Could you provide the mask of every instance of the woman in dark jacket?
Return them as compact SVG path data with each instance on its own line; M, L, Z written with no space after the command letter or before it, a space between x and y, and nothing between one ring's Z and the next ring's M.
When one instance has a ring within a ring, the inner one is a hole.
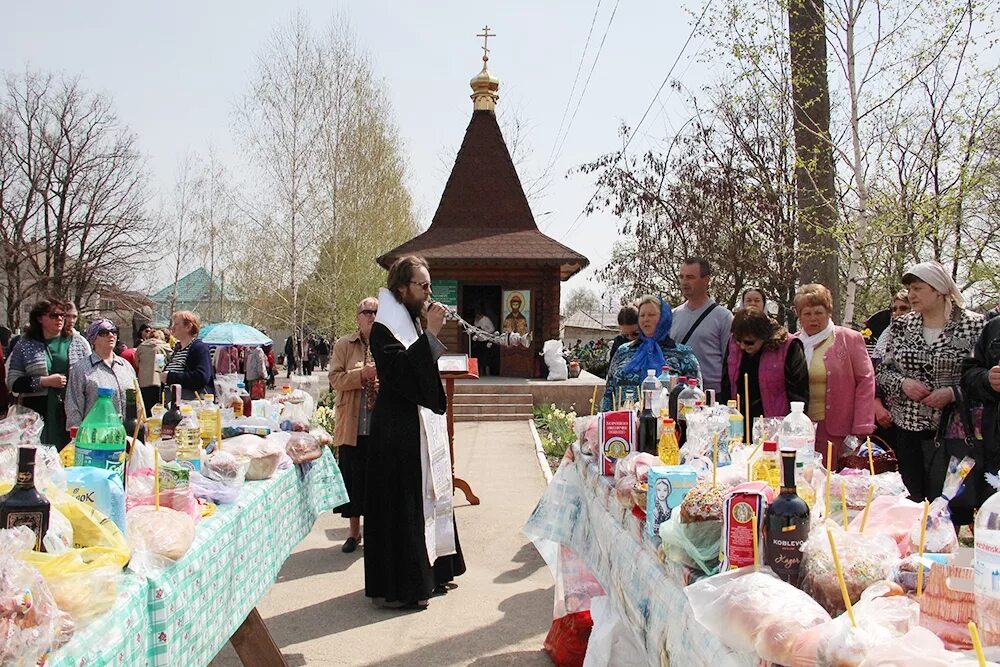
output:
M212 359L208 345L197 337L200 327L200 319L195 313L188 311L179 311L172 314L170 332L178 341L170 361L165 368L165 384L170 385L179 384L182 390L181 395L182 400L196 400L196 393L203 395L214 392Z
M748 307L737 312L732 323L732 334L723 362L724 371L719 402L737 399L744 387L743 378L747 374L751 416L782 417L790 413L790 402L802 402L808 404L809 394L808 370L801 341L790 335L786 329L756 307Z
M979 473L989 472L997 475L1000 468L1000 411L997 406L1000 402L1000 318L994 317L987 322L973 350L973 356L965 360L961 386L970 398L983 404L982 430L985 465ZM993 494L993 487L986 483L978 484L980 496L977 500L977 506L981 505L989 495Z

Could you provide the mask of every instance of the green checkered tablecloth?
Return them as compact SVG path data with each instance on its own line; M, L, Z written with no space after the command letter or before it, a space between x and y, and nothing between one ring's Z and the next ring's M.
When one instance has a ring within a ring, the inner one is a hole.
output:
M269 480L247 483L236 505L220 507L215 515L199 523L193 546L178 563L151 580L128 575L119 600L109 613L81 632L73 641L50 658L51 667L116 664L159 667L206 665L213 659L275 581L281 567L296 545L310 532L318 514L344 503L348 498L340 471L328 448L303 477L298 466L279 472Z

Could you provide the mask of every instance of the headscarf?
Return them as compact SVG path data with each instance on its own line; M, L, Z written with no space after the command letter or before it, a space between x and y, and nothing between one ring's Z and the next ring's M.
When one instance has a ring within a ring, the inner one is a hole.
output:
M661 313L659 320L652 336L646 337L640 328L637 348L632 358L625 367L625 372L629 373L642 372L652 369L659 371L664 364L665 360L663 353L660 347L660 343L668 339L672 322L672 312L670 306L659 296Z
M906 282L906 277L911 276L928 284L938 292L946 296L958 307L964 307L964 299L955 282L942 265L935 261L929 261L916 264L908 269L903 275L903 281Z
M118 334L118 328L114 323L107 319L98 319L90 324L85 334L86 338L92 345L100 333L104 331L110 331Z

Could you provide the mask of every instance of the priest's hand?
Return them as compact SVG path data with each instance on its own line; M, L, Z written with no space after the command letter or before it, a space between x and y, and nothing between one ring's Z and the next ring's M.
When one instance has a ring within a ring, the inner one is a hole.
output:
M997 365L990 369L988 376L989 381L990 385L995 392L1000 392L1000 365Z
M437 337L444 325L446 310L443 305L437 302L432 302L426 311L427 325L427 331L431 333Z

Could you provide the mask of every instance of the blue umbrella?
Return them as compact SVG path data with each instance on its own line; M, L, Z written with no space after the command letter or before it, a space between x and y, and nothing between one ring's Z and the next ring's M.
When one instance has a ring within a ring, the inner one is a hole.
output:
M252 326L236 322L223 322L204 326L199 333L199 338L209 345L237 345L250 346L271 344L273 340Z

